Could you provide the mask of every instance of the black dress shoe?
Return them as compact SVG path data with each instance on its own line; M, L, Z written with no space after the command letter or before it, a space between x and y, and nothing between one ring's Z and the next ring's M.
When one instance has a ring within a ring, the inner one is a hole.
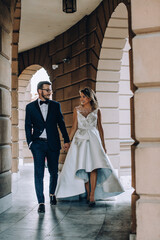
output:
M50 197L50 204L52 205L56 205L57 203L57 201L55 195L51 196Z
M89 203L89 207L95 207L96 204L95 201L90 201Z
M43 204L39 204L38 211L38 213L44 213L45 211L45 205Z

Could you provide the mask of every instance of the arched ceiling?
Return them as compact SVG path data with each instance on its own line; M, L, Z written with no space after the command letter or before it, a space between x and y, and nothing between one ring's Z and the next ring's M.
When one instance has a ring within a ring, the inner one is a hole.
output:
M67 14L62 11L62 0L22 0L21 21L20 32L19 49L19 53L42 44L49 41L53 39L58 35L65 31L76 23L86 15L88 15L99 5L102 0L77 0L77 12L71 14Z

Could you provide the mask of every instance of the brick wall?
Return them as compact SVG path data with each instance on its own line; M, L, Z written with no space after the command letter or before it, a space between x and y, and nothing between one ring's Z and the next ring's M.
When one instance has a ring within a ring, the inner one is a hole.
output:
M38 64L43 67L44 67L48 74L53 85L53 99L60 102L68 131L72 125L72 113L75 106L79 104L79 90L84 87L88 86L95 90L96 88L96 79L98 62L105 31L109 20L115 8L122 2L126 5L128 10L130 7L127 0L105 0L88 16L86 16L65 32L61 34L51 41L47 43L30 50L23 52L19 54L19 74L21 74L24 69L33 64ZM53 64L58 64L58 68L55 70L51 69ZM69 62L64 63L63 59L69 59ZM63 161L64 157L62 154L60 160Z

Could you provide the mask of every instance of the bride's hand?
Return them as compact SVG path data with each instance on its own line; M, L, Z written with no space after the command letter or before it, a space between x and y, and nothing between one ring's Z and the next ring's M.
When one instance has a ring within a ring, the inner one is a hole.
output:
M70 143L65 143L63 146L64 153L65 152L67 152L70 146Z

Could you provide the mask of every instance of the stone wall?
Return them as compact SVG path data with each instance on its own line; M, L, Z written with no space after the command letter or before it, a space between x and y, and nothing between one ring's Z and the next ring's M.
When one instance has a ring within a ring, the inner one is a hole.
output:
M11 104L12 110L11 114L12 132L12 172L16 172L18 171L19 155L19 140L18 115L18 53L19 33L20 28L21 10L21 0L18 0L16 5L13 22L12 44L12 70L11 89Z
M16 1L7 1L5 4L4 1L0 1L0 9L3 9L3 11L0 11L0 212L6 210L11 204L11 165L12 159L11 154L11 119L10 121L11 113L11 59L12 55L11 51L12 35L14 12Z
M131 152L130 145L134 142L131 138L130 128L130 97L132 96L132 92L130 90L129 58L129 52L130 46L128 42L128 13L127 9L122 2L115 10L110 19L107 27L105 33L102 45L98 67L97 76L96 91L102 113L102 120L107 149L107 152L113 165L118 171L120 176L124 176L128 176L128 183L129 185L130 180L131 170ZM124 177L124 185L127 185L126 183L127 179Z
M136 185L137 192L141 198L137 202L137 209L136 213L137 219L137 240L141 240L143 239L148 240L152 239L156 240L160 239L160 230L159 226L160 216L160 189L159 185L160 179L160 109L160 42L160 1L156 0L149 1L143 0L131 0L132 18L132 29L136 35L133 39L133 79L137 89L135 92L134 100L135 112L135 137L139 143L135 149Z

